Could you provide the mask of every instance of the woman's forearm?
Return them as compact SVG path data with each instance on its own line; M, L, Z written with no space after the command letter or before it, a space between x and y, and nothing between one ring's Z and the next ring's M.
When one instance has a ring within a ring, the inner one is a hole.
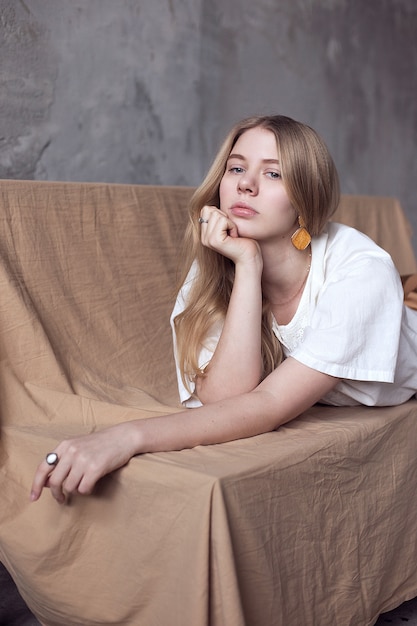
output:
M178 450L192 448L198 445L206 445L224 442L252 436L272 430L276 427L276 418L272 417L277 408L272 406L273 398L269 397L268 392L251 392L223 400L194 409L188 409L182 412L138 421L133 424L132 435L135 442L136 454L147 452Z
M236 265L236 269L234 285L222 333L214 354L207 368L204 376L197 379L196 391L199 398L203 404L219 400L252 390L260 381L262 373L261 335L262 302L261 279L262 266L259 260L255 259L250 263Z
M337 384L338 379L305 366L290 358L285 361L254 390L207 405L166 416L152 418L136 422L135 442L137 453L182 449L240 439L271 431L296 417L309 408L329 392Z

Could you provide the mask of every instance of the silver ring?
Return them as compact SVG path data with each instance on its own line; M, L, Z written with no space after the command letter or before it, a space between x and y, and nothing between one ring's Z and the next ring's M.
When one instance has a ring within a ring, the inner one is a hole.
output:
M59 460L59 459L58 455L54 452L51 452L46 455L45 459L48 465L52 466L56 466Z
M201 224L206 223L207 225L208 221L208 220L202 217L199 217L198 222Z

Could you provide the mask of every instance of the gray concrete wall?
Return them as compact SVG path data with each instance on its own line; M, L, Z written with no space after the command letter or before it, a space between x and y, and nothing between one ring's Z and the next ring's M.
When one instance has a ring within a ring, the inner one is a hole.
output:
M417 240L417 3L413 0L0 0L0 177L169 184L198 184L230 123L252 113L284 113L313 125L325 138L338 164L343 192L398 196L412 224Z

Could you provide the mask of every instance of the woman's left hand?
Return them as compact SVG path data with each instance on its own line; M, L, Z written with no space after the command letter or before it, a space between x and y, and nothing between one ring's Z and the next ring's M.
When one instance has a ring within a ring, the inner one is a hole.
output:
M53 451L58 457L57 464L50 466L45 459L41 462L36 471L33 482L30 497L32 501L38 500L44 487L49 487L54 498L60 503L64 503L67 495L75 493L90 494L93 490L98 480L107 474L125 465L137 452L135 445L135 435L137 428L134 422L125 422L88 435L64 441L58 444Z

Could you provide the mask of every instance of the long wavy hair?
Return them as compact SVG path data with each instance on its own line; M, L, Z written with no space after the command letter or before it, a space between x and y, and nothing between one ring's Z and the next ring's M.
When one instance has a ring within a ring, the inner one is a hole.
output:
M206 205L220 206L219 189L229 155L240 136L248 130L258 127L270 130L276 138L281 177L290 201L312 236L319 235L336 209L340 198L339 179L335 165L326 145L320 137L311 127L285 116L252 116L236 124L225 139L204 180L192 196L189 209L189 222L185 233L182 258L183 266L178 283L182 285L194 261L198 263L198 273L193 282L185 310L174 319L177 339L178 362L184 383L190 391L188 381L205 374L199 369L198 360L199 353L213 325L224 320L230 300L234 278L234 263L219 253L202 245L200 239L200 226L198 222L201 210ZM263 378L272 372L283 359L282 348L272 331L272 315L268 304L265 299L263 303L261 348L263 361Z

